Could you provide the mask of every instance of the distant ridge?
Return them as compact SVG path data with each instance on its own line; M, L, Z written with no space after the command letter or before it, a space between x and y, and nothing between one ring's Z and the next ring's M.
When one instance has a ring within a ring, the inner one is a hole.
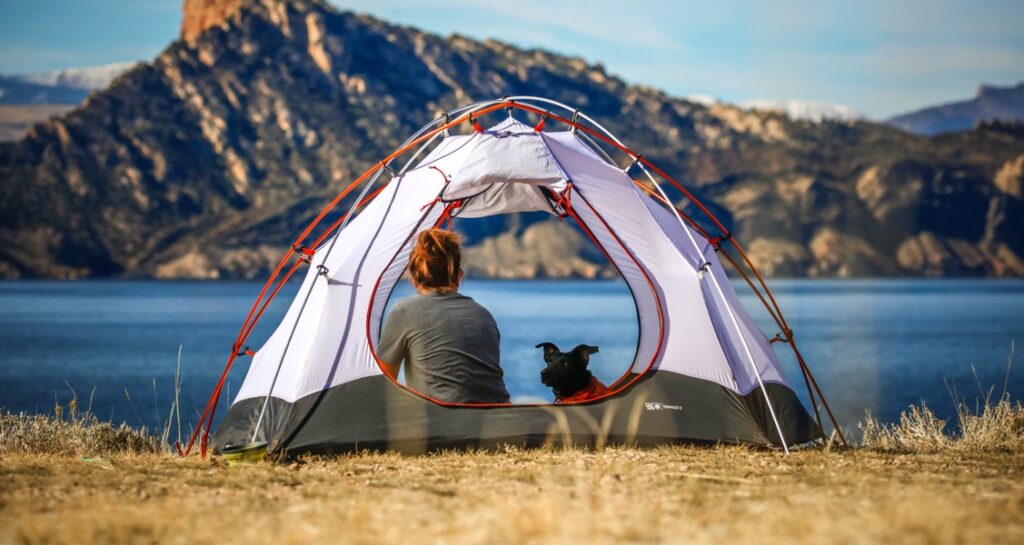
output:
M981 85L974 98L926 108L893 117L886 121L888 124L913 133L930 136L948 132L968 130L980 123L994 121L1024 121L1024 81L1014 86L1004 87Z
M0 104L8 105L57 104L78 104L88 95L89 91L84 89L67 87L27 81L18 77L0 75Z
M20 105L33 104L79 104L91 91L107 87L114 78L136 65L138 62L124 62L98 66L71 68L41 73L10 75L0 75L0 104Z
M136 62L124 62L92 67L72 68L43 73L0 76L0 142L17 140L24 136L29 127L54 115L65 113L80 103L94 90L107 87L114 78L134 66Z

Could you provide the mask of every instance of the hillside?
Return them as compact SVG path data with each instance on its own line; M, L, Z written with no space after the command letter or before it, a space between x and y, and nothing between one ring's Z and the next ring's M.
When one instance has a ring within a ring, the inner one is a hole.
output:
M780 113L744 110L724 103L706 106L628 83L581 59L458 36L442 37L335 9L318 0L188 0L183 31L188 38L174 42L152 62L138 64L65 116L35 125L21 141L0 146L0 277L87 277L132 276L214 278L259 276L328 198L439 111L476 100L518 94L544 96L581 107L639 151L712 201L768 274L823 276L892 275L1024 275L1024 126L992 125L931 139L868 122L792 121ZM534 217L508 216L461 224L471 244L470 274L495 274L514 261L517 277L600 275L597 257L568 225ZM537 236L550 230L566 237Z

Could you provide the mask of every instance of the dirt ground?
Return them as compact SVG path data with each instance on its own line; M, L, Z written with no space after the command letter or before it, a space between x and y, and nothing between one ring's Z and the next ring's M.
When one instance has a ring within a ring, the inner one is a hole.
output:
M553 450L446 454L412 457L385 454L359 455L286 464L263 463L230 467L218 463L160 455L115 456L100 458L13 454L0 459L0 542L41 544L196 543L448 543L464 545L498 543L872 543L1024 543L1024 454L891 454L862 449L827 452L817 449L785 454L737 447L674 447L649 450L618 448L600 452Z

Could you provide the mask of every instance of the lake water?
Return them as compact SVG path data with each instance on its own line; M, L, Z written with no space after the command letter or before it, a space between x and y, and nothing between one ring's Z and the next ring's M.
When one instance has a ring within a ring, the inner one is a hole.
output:
M179 344L182 348L182 417L195 420L223 367L230 346L260 284L249 282L215 282L92 281L88 282L0 282L0 406L11 411L52 412L55 403L66 403L76 393L83 407L92 399L92 410L102 418L152 426L167 419ZM779 280L770 282L809 363L845 428L852 428L867 409L886 420L894 420L908 404L924 401L942 415L952 414L951 387L973 403L981 391L994 386L997 397L1005 385L1016 400L1024 397L1024 363L1018 355L1007 373L1012 341L1024 341L1024 281L982 280ZM534 344L551 340L565 347L584 342L601 346L591 365L609 383L629 365L637 343L635 308L624 284L619 282L467 280L463 290L493 311L502 332L502 359L510 392L517 397L549 397L549 392L539 384L540 355ZM286 286L248 343L256 348L276 324L299 286ZM742 300L770 337L775 334L774 324L751 292L740 289ZM797 365L785 346L775 345L791 383L807 403ZM244 376L247 358L240 358L229 380L234 392ZM397 297L410 293L405 283Z

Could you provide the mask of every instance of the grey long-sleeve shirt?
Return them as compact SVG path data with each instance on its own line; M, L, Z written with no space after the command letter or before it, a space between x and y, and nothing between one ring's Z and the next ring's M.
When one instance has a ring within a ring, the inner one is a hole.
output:
M470 298L456 292L449 294L419 294L401 300L395 304L384 325L378 348L378 356L382 361L394 365L403 364L407 386L437 400L454 403L503 403L509 401L509 395L505 387L500 363L500 334L493 316L483 307Z

